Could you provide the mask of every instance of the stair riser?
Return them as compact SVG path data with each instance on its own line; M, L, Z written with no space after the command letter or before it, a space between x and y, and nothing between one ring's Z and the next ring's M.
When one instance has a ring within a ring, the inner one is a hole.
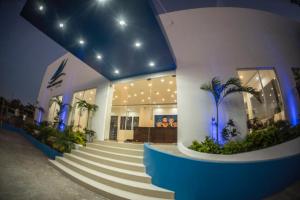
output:
M81 152L82 151L96 155L97 155L109 158L123 161L137 163L141 164L143 163L143 159L142 158L138 158L128 157L124 155L125 156L121 155L118 155L104 152L100 152L96 150L90 149L84 147L80 147Z
M82 154L80 152L72 151L72 155L73 154L80 157L96 162L102 163L103 164L108 165L119 168L129 170L141 172L145 172L145 168L143 167L127 165L128 164L121 163L105 160L100 158L96 158L88 155Z
M149 177L135 176L131 174L128 174L115 171L111 170L107 168L97 166L83 161L75 158L71 156L67 155L69 154L64 154L64 157L72 161L77 163L94 170L110 175L125 179L136 181L144 183L151 183L151 178Z
M120 200L130 200L130 199L114 195L115 194L109 193L107 192L98 188L94 187L91 185L84 182L69 174L62 170L51 162L50 163L51 165L61 173L72 180L73 181L92 191L97 193L109 199Z
M119 189L134 193L148 196L160 198L173 198L172 193L165 192L161 191L149 190L150 189L139 188L112 181L98 176L96 176L78 168L70 164L65 162L61 159L58 158L57 161L70 169L76 172L93 180L106 185Z
M112 142L102 141L94 141L93 143L105 145L109 146L113 146L123 148L121 147L126 148L135 149L142 150L144 149L143 144L139 144L123 143Z
M139 156L143 156L143 151L134 149L130 150L132 149L126 149L118 148L107 146L106 145L100 146L96 144L91 143L87 143L87 147L89 147L101 150L117 153L124 154Z

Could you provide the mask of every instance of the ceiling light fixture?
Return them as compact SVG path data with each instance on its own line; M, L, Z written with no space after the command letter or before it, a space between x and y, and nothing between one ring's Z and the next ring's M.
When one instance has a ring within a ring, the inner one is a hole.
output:
M167 91L168 92L170 92L172 90L168 88Z
M43 5L39 5L38 9L41 11L45 10L44 9L44 6Z
M135 93L134 96L135 97L138 95Z
M80 40L78 41L80 45L84 45L85 43L86 42L82 39L78 39Z
M118 22L120 26L125 27L127 24L125 20L124 19L120 19Z
M165 80L163 78L159 81L164 82Z
M152 83L149 83L148 86L151 87L152 85Z
M142 95L144 95L144 92L142 91L139 93Z
M131 85L133 88L134 84L135 83L130 83L130 87Z
M59 28L63 29L64 27L64 23L59 23Z
M126 90L129 88L126 86L122 87Z
M172 83L173 85L173 81L169 81L170 86Z
M134 43L134 45L136 48L140 48L142 44L141 42L137 41Z
M115 74L119 74L120 73L118 69L115 69L114 72Z
M151 61L150 60L149 65L150 67L154 67L155 66L155 62Z
M101 54L97 54L96 57L98 60L102 60L102 55Z

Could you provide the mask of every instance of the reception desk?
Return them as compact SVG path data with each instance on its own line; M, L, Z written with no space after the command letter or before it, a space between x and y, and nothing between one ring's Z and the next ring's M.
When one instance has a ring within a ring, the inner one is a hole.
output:
M135 127L134 130L134 134L133 141L140 142L148 142L148 133L149 135L149 142L156 143L177 143L177 128L168 128L148 127Z

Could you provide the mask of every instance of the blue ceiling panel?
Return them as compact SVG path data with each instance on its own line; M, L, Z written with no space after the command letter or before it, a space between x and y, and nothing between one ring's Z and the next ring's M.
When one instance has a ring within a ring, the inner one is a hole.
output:
M43 0L28 0L25 5L21 13L24 18L67 50L110 80L115 80L128 77L177 69L175 63L170 51L169 47L154 13L151 4L146 0ZM125 20L126 26L120 26L120 20ZM134 45L137 40L142 45L138 48ZM97 59L97 54L102 54L102 60ZM148 66L151 61L155 62L155 66ZM84 41L84 45L79 43L80 39ZM63 27L58 26L62 23Z

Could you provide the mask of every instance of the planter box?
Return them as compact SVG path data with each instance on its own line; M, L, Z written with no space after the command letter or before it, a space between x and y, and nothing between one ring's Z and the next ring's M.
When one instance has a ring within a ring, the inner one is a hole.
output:
M38 140L33 137L28 133L25 130L18 128L12 126L7 124L3 124L3 125L1 128L11 131L16 132L23 136L24 137L32 144L37 148L43 152L46 156L54 160L56 156L63 156L63 154L53 149L47 145L43 143L42 143Z

